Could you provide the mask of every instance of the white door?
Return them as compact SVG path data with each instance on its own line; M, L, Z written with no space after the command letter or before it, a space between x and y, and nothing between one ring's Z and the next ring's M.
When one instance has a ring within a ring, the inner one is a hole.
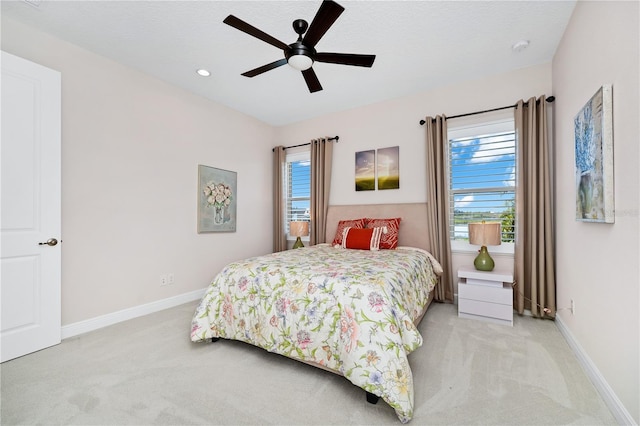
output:
M1 62L1 167L0 222L1 228L0 341L0 363L59 343L61 339L61 87L60 73L2 51Z

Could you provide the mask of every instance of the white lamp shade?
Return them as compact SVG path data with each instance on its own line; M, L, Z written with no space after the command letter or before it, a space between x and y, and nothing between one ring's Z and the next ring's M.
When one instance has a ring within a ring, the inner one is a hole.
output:
M288 64L292 67L297 70L302 71L309 69L313 64L313 60L309 56L303 55L294 55L288 58Z
M300 237L305 236L309 234L309 222L305 221L293 221L289 223L290 231L290 235L297 237Z
M474 245L487 246L501 245L501 224L498 222L483 222L479 223L468 223L469 242Z

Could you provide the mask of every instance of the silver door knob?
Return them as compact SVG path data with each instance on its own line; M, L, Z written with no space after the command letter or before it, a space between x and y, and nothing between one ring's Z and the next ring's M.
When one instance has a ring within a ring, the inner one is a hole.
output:
M54 246L58 244L58 240L54 238L51 238L45 242L41 242L37 244L39 245L43 245Z

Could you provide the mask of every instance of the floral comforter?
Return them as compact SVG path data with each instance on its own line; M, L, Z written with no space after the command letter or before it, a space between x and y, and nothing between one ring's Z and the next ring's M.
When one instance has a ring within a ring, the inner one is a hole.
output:
M423 311L442 267L427 251L410 248L374 251L340 249L325 245L317 245L248 259L227 265L212 282L196 311L192 321L191 340L195 342L216 337L239 340L291 358L315 363L340 373L354 384L381 397L393 408L404 424L413 417L413 381L407 355L422 345L422 337L413 323Z

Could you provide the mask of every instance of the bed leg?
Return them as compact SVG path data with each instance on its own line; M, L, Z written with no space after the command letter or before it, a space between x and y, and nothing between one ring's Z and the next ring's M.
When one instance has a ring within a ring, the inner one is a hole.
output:
M217 342L220 338L218 337L215 337L211 338L211 343Z
M373 404L377 404L377 401L378 403L380 397L372 393L368 392L366 392L366 398L368 403Z

